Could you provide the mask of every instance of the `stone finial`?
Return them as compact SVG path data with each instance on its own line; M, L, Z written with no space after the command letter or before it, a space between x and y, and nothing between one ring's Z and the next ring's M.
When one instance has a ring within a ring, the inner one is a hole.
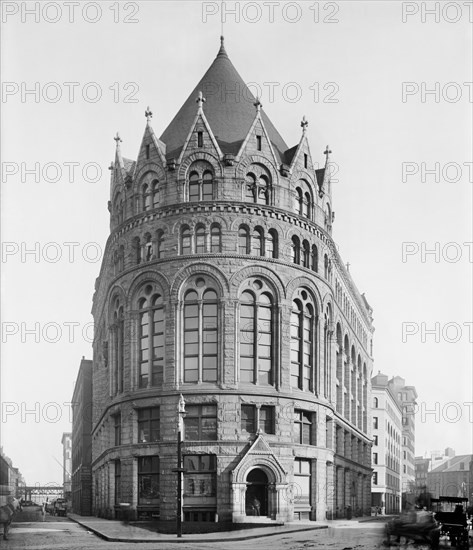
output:
M330 149L329 145L327 145L325 150L324 153L326 156L328 161L329 155L333 152Z
M348 262L347 261L346 268L349 273L350 269L350 265L352 265Z
M258 113L260 112L263 106L259 98L260 97L257 97L255 102L254 105Z
M145 116L147 120L147 123L149 123L153 115L152 111L151 111L149 106L148 106L145 112Z
M118 131L117 130L116 136L113 138L116 142L117 147L118 147L120 142L122 142L122 140L120 136Z
M202 91L199 91L198 96L196 99L196 103L198 104L199 111L203 109L203 105L206 101L206 100L203 96Z
M306 118L306 116L304 115L301 122L301 125L303 133L304 134L306 133L309 122L308 121Z
M113 161L111 161L110 166L107 168L111 171L115 170L114 169L114 165Z

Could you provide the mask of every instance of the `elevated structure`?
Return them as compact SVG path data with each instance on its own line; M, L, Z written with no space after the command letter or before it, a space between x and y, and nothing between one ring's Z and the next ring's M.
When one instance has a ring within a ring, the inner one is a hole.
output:
M129 503L132 516L176 518L177 478L175 474L180 402L186 402L183 423L183 516L186 521L274 522L344 516L349 506L355 514L369 513L371 470L368 407L372 366L372 309L355 285L340 256L332 237L333 214L329 146L325 151L325 168L317 169L308 142L308 120L302 118L300 143L289 148L231 63L222 41L217 57L159 139L153 130L151 109L145 112L147 121L137 159L132 161L122 155L122 139L117 133L115 159L111 166L110 232L93 300L94 321L92 463L95 514L112 518L122 503Z

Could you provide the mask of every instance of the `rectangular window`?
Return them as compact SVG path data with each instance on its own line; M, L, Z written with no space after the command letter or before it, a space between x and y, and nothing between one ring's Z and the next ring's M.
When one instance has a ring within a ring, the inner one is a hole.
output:
M275 434L274 417L274 407L270 406L262 406L259 410L259 428L263 433L270 434Z
M312 435L313 414L306 411L294 409L294 439L295 443L303 444L308 445L316 444L315 439Z
M115 465L114 479L115 483L115 504L119 504L121 501L121 464L120 460L116 460L114 461Z
M310 487L311 485L311 461L306 459L296 458L294 462L294 480L297 493L297 498L294 503L294 508L295 512L307 509L310 509L311 493Z
M373 453L373 464L376 465L378 464L378 453Z
M259 429L262 433L271 434L275 434L274 415L274 406L266 406L256 407L256 405L241 405L241 431L255 434Z
M259 135L256 136L257 146L257 150L260 151L262 150L262 137Z
M144 443L157 442L160 438L160 411L159 407L154 407L150 408L138 409L138 443Z
M241 430L250 433L256 433L256 407L253 405L241 405Z
M215 455L186 455L184 458L184 496L216 497L216 485L217 463Z
M373 417L373 429L378 429L378 417Z
M304 154L304 168L307 169L308 167L308 155L306 154Z
M114 445L117 446L121 445L121 415L120 413L113 415L114 425Z
M199 148L203 147L203 133L202 131L198 131L197 134L198 142L198 146Z
M150 146L148 143L146 146L146 159L149 159L150 157Z
M375 435L373 437L373 445L377 446L378 444L378 437L379 436Z
M373 485L377 485L378 483L378 472L373 472Z
M184 436L186 440L192 441L213 440L217 440L217 405L188 405L186 408L186 415L184 419Z
M159 504L159 457L155 456L138 457L138 504Z

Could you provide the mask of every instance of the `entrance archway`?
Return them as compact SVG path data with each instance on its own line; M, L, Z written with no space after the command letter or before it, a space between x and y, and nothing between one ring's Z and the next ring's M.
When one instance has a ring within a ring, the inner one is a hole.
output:
M250 471L247 476L245 504L246 514L248 516L268 516L268 485L269 483L267 475L262 469L257 468Z

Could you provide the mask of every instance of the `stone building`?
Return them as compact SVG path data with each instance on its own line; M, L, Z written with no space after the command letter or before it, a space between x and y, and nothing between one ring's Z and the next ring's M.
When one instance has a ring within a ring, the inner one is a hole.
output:
M401 509L401 482L402 476L401 472L402 462L401 454L402 442L402 409L397 397L393 392L388 376L379 372L371 381L372 387L372 404L373 452L372 460L373 468L372 493L372 505L387 514L399 513Z
M280 522L303 518L315 520L344 515L349 506L355 514L370 512L371 450L368 416L372 362L372 309L357 289L332 240L333 207L328 146L324 168L318 169L309 146L305 117L299 144L289 148L231 63L222 40L219 54L159 139L152 130L150 108L137 160L122 157L120 136L116 136L116 155L111 167L110 232L93 300L94 323L92 464L94 514L115 518L120 503L129 503L132 516L176 519L177 476L176 463L180 394L186 403L183 421L183 518L187 521Z
M471 463L473 459L473 455L460 455L451 457L440 465L431 470L427 475L427 488L434 498L441 496L463 497L471 499L473 491L470 479Z
M92 361L82 357L72 399L72 411L73 415L72 424L72 509L74 513L82 515L92 515L92 472L91 468L92 452L91 441L92 419Z
M69 499L71 498L71 482L72 460L72 433L63 433L61 440L61 443L63 447L63 478L64 498Z

